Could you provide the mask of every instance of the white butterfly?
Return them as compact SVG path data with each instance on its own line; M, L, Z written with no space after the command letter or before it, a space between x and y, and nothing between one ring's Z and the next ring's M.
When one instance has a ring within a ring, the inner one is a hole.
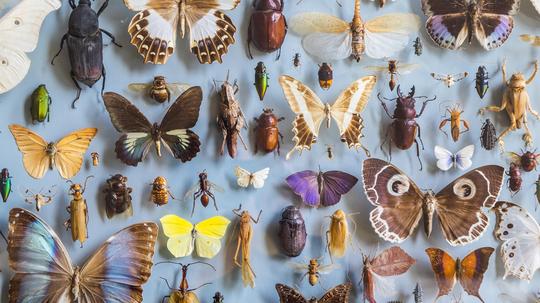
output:
M456 167L461 170L465 170L471 167L472 163L471 159L474 153L475 148L474 145L469 145L460 150L455 154L444 148L440 146L436 145L434 149L435 156L437 159L437 167L445 172L451 168Z
M0 94L11 90L23 80L28 72L30 67L31 61L26 54L34 51L37 45L39 38L40 29L44 19L51 12L60 8L61 4L60 0L22 0L12 9L3 16L0 20Z
M495 229L495 236L504 243L501 246L501 253L505 268L505 273L503 279L510 275L518 278L522 280L531 281L536 270L540 268L540 226L527 210L513 203L501 201L496 203L494 208L497 216L497 225Z
M239 166L235 167L235 174L237 178L237 184L241 187L246 188L250 185L257 189L263 188L265 181L268 177L270 170L268 167L258 171L254 173L252 173L244 169Z

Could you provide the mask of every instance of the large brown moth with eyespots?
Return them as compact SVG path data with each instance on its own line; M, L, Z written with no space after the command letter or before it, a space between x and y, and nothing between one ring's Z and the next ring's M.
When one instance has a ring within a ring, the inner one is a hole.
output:
M427 236L431 235L434 212L436 213L446 240L453 246L469 244L480 238L486 230L489 222L487 216L481 208L492 208L499 194L503 180L504 168L497 165L489 165L480 167L470 171L453 181L436 194L430 190L424 192L404 173L392 164L382 160L373 158L363 161L363 179L365 193L369 200L376 208L370 214L370 221L376 233L382 238L393 243L400 243L407 239L415 230L422 217L424 221L424 229Z

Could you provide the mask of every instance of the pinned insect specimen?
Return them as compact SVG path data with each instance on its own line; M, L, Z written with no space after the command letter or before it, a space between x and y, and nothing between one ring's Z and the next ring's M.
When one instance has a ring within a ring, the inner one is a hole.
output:
M540 36L527 34L523 34L519 36L523 42L526 42L532 44L532 46L539 47L540 47Z
M217 270L211 264L204 262L199 261L187 264L183 264L178 262L165 261L163 262L156 263L156 265L163 264L175 264L181 266L181 273L182 271L181 281L177 289L171 287L168 280L162 277L170 291L171 291L169 295L163 297L161 302L165 302L166 298L168 303L199 303L199 300L194 291L204 286L211 284L212 283L205 283L195 288L191 289L189 287L187 276L188 270L190 266L198 264L203 264L208 266L215 271Z
M99 166L100 158L100 157L99 153L95 152L93 152L91 153L92 165L95 167Z
M161 122L152 124L139 110L135 105L120 95L113 92L108 92L103 95L104 102L114 128L123 135L116 141L115 150L117 157L127 165L136 166L145 159L150 149L151 145L155 145L157 155L161 158L161 148L163 144L173 157L183 162L191 161L200 150L200 143L198 135L191 130L198 121L200 107L202 100L202 89L197 86L190 88L180 95L167 111Z
M387 72L390 76L389 87L392 92L396 86L397 82L397 78L398 74L409 74L420 66L417 64L402 64L395 60L388 60L387 65L385 66L367 66L366 69L376 72Z
M488 150L492 150L495 146L497 141L496 130L494 126L491 122L490 119L486 119L482 126L481 131L480 139L481 145L484 149Z
M342 210L338 209L331 215L329 228L326 232L326 247L332 260L332 264L334 258L341 258L345 256L346 250L348 245L352 239L349 230L346 213Z
M176 199L175 198L172 194L168 186L167 181L165 177L159 176L157 177L156 177L151 185L152 187L150 198L151 201L155 204L159 206L163 205L168 204L170 196L172 199Z
M318 79L320 87L324 90L328 90L331 86L333 83L333 72L332 65L324 62L320 66L319 64Z
M176 215L166 215L160 219L165 236L168 237L167 246L170 253L176 258L181 258L192 254L193 250L196 249L198 257L210 259L215 257L221 249L221 239L224 237L230 221L226 218L222 216L215 216L202 221L194 225L188 221Z
M149 279L153 263L153 259L158 230L158 226L151 222L147 222L131 225L113 235L100 246L81 267L73 264L65 247L54 230L41 219L34 214L24 209L14 208L9 212L8 257L8 263L14 274L10 280L9 287L9 302L90 302L93 300L115 302L126 302L141 303L143 296L143 284ZM39 274L27 274L32 270L41 269ZM40 285L39 288L28 287L28 285ZM47 291L52 289L56 291Z
M39 192L34 193L32 190L28 189L25 190L23 194L24 198L24 201L29 204L34 204L37 212L38 211L39 212L42 207L49 204L53 201L54 196L56 195L55 186L53 186L44 192L42 188Z
M240 205L238 209L234 209L233 213L240 218L239 221L239 231L237 237L237 246L233 260L235 265L241 268L242 278L244 286L249 286L254 289L255 285L255 278L256 276L251 264L250 257L251 259L250 250L251 242L253 235L253 228L251 222L258 224L262 211L261 209L256 219L253 218L250 213L246 210L241 211L242 206ZM239 252L241 247L241 262L238 261Z
M287 160L297 150L301 152L305 149L310 150L312 146L317 140L320 127L325 118L329 129L332 118L337 124L339 129L340 139L350 148L363 149L368 157L370 152L364 147L360 141L363 136L362 131L364 127L363 120L360 115L369 100L372 91L376 83L376 76L367 76L359 79L350 84L339 96L333 105L324 104L312 90L301 82L289 76L282 76L278 78L291 109L297 115L293 124L293 129L295 146L286 156Z
M295 54L293 58L293 65L295 68L299 68L301 65L301 57L299 53L295 53Z
M256 88L260 101L263 101L265 95L267 91L269 79L269 75L266 70L266 67L263 62L258 62L258 63L255 69L255 78L254 85Z
M388 1L389 0L370 0L373 1L377 1L379 5L379 8L383 8L384 6ZM396 0L391 0L394 1Z
M116 174L107 179L107 187L102 191L105 193L106 211L107 216L110 220L114 215L127 212L128 216L133 216L132 199L131 194L132 188L127 185L128 178L120 174Z
M469 145L463 148L454 154L448 150L440 146L436 145L434 149L434 153L437 160L437 167L443 171L447 171L451 168L457 167L461 170L466 170L472 166L472 159L475 150L474 145Z
M143 58L144 63L165 64L176 48L177 29L180 29L180 35L183 39L187 33L189 37L189 45L192 54L196 55L198 60L202 64L210 64L216 61L222 64L222 56L228 52L228 47L236 42L234 36L236 28L232 21L222 10L232 10L239 4L240 0L227 1L223 0L216 0L211 2L203 1L196 1L192 2L184 0L161 2L130 0L123 0L124 4L131 10L139 12L131 20L128 29L132 43Z
M240 167L241 166L236 166L235 170L235 174L237 178L237 183L239 187L246 188L252 185L256 189L261 189L264 185L265 181L268 177L270 170L268 167L258 171L252 173L247 170Z
M421 56L423 52L423 45L421 40L420 37L417 37L414 42L413 46L414 48L414 52L416 56Z
M499 112L505 110L510 120L510 126L501 133L497 139L500 149L504 151L504 137L510 132L524 127L525 133L523 136L523 140L527 146L532 145L533 139L527 124L527 111L539 120L540 120L540 115L532 108L529 95L527 91L527 87L534 79L538 70L538 62L536 61L534 65L534 70L530 77L526 80L523 73L518 73L512 74L511 78L507 82L506 69L506 61L504 61L502 68L503 81L506 85L506 90L502 98L501 105L499 106L487 106L480 109L479 112L482 115L486 111Z
M288 257L295 257L300 255L306 245L307 235L305 222L299 209L294 206L288 206L282 213L279 225L278 237L283 251Z
M219 292L216 292L213 298L213 303L224 303L224 299L223 295Z
M454 142L458 140L461 134L466 132L470 130L468 121L461 119L461 114L464 112L460 105L456 104L450 108L446 108L446 112L450 114L450 117L445 119L440 122L439 126L439 130L442 131L448 138L448 133L441 129L450 121L451 132L451 136ZM461 130L461 123L463 123L464 131Z
M65 229L71 229L72 240L80 242L81 248L88 237L88 205L83 195L86 190L88 180L94 176L89 176L85 179L84 186L78 183L74 183L70 180L66 181L70 184L69 194L72 198L69 205L66 209L70 217L64 223Z
M99 28L99 18L108 5L109 0L104 1L97 13L92 9L90 0L80 0L77 6L74 0L70 0L69 3L72 9L69 20L68 31L61 39L60 49L53 58L51 62L54 66L54 61L63 49L65 41L67 43L69 56L71 67L71 77L77 89L77 94L72 104L73 109L79 98L82 90L78 82L81 82L90 88L103 77L101 92L102 95L105 88L106 76L106 71L103 62L103 39L102 34L109 36L112 43L119 47L122 47L116 41L113 35L109 32L103 29Z
M489 74L486 67L484 66L479 66L477 72L476 71L475 83L475 87L479 97L483 99L483 98L486 94L489 88Z
M504 168L496 165L489 165L476 168L464 174L453 181L436 194L432 190L422 191L411 178L395 166L383 160L373 158L364 160L362 169L365 194L372 205L376 207L370 214L370 221L376 233L385 240L394 243L400 243L406 240L415 230L422 217L424 222L424 232L428 238L432 232L433 216L436 212L444 237L451 246L466 245L479 239L485 232L489 223L489 219L484 210L492 207L499 195L504 175Z
M217 212L218 208L215 200L214 191L220 192L224 192L223 188L211 182L208 178L208 174L204 171L198 174L198 180L184 196L184 200L187 201L192 197L193 201L193 205L192 209L191 216L193 216L197 199L200 198L200 201L203 207L207 207L209 203L209 199L211 198Z
M260 148L264 153L268 153L276 150L278 155L280 154L280 138L282 141L283 136L280 132L278 127L278 123L286 118L282 117L278 118L273 112L273 110L268 108L263 110L263 112L258 118L254 118L256 125L255 129L256 137L255 149L254 151L256 154Z
M302 278L301 276L300 282L304 280L307 276L310 285L313 286L319 284L320 276L322 275L331 273L333 271L342 268L339 264L335 263L325 264L326 265L320 264L318 259L310 259L309 264L299 263L291 263L291 266L297 271L303 273Z
M0 193L2 197L3 202L6 203L12 191L12 177L11 177L8 169L7 168L3 168L0 173Z
M172 95L180 95L192 86L188 84L178 83L171 83L167 82L165 76L155 76L152 83L135 83L129 84L128 88L133 91L140 92L146 92L150 98L154 100L159 103L163 103L166 101L170 102Z
M237 140L239 137L245 149L247 150L247 146L244 141L240 132L242 128L247 128L247 124L239 102L236 98L236 95L239 89L236 80L232 85L229 81L228 83L229 73L226 79L218 90L215 80L214 85L216 90L220 98L219 111L217 118L217 125L222 134L223 139L220 151L220 155L224 154L225 145L227 145L228 152L231 158L235 158L237 154Z
M413 292L414 299L414 303L423 303L423 295L424 293L422 288L420 284L418 283L417 282Z
M391 162L392 152L392 143L394 143L396 147L402 150L408 150L414 142L416 145L416 152L420 165L420 170L422 170L423 165L420 156L420 151L417 139L419 140L423 151L424 147L421 137L420 126L415 119L419 118L422 115L429 101L430 102L436 100L436 96L431 99L427 99L427 97L415 97L415 87L413 86L409 94L405 96L401 91L399 85L397 88L397 93L398 97L393 99L389 99L382 97L378 94L379 99L383 108L388 116L393 121L387 128L384 141L381 145L381 149L388 139L388 154ZM396 101L396 106L393 115L390 115L385 101ZM415 103L417 98L426 98L421 107L420 113L416 113Z
M50 107L52 103L52 99L45 85L41 84L34 90L31 96L31 104L30 111L32 119L32 123L34 124L37 122L42 123L46 121L49 122L50 120Z
M518 193L521 189L523 180L522 179L520 168L518 164L511 162L513 163L510 163L509 171L505 174L510 177L507 181L508 190L509 189L513 196Z
M333 159L334 157L333 146L331 145L326 145L326 151L328 159Z
M269 53L279 50L275 60L278 60L281 54L281 48L287 33L287 24L286 19L283 13L284 4L284 0L255 0L253 4L254 11L251 16L248 28L248 41L247 39L249 57L253 59L250 46L252 42L258 50Z
M296 290L290 287L283 284L276 284L276 289L280 299L280 303L344 303L350 303L350 292L352 288L352 283L344 283L346 284L341 284L331 289L319 299L313 298L308 300L303 296Z
M449 88L453 86L458 82L464 79L468 76L468 72L462 72L464 73L452 74L441 74L431 73L430 75L436 80L443 82L445 86Z
M533 170L535 170L540 160L540 154L537 154L536 151L523 151L519 154L514 152L509 152L509 156L511 161L517 165L526 172L530 172Z
M360 17L360 0L355 0L354 15L351 23L328 14L315 12L298 14L291 19L289 25L294 32L303 37L302 44L305 50L310 54L324 62L329 62L344 59L351 57L358 62L364 53L370 58L379 59L393 57L408 45L411 37L420 28L420 19L416 14L403 13L387 14L365 22Z

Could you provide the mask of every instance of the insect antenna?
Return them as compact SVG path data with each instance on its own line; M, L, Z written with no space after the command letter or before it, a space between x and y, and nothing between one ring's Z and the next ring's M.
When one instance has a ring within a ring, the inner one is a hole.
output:
M84 184L82 192L83 190L83 194L86 188L87 182L90 178L94 178L94 176L92 175L88 176L87 175L87 179L86 177Z
M170 290L177 290L173 288L172 288L169 283L167 279L163 277L159 277L166 282L167 286ZM157 266L157 263L156 264Z
M381 96L381 92L380 94L379 92L377 96L378 98L381 102L386 101L392 101L392 102L398 99L399 98L387 98L383 96ZM398 95L399 97L399 94Z
M205 286L213 284L210 282L206 282L208 283L205 283L195 288L190 289L187 291L194 291Z

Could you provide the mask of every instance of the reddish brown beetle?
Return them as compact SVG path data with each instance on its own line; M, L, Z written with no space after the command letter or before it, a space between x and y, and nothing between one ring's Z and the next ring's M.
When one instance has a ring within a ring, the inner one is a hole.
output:
M277 149L278 156L280 153L280 138L283 139L283 137L278 128L278 123L284 119L285 117L277 118L272 109L267 108L263 110L263 112L258 118L254 118L257 124L255 129L256 137L255 152L256 154L260 148L265 154L271 152Z
M510 166L509 170L506 174L510 177L507 181L507 185L513 196L518 193L521 189L522 183L522 179L520 170L518 165L514 163L511 163Z
M535 170L539 160L540 160L540 154L537 154L536 151L527 151L523 152L523 150L521 154L519 154L514 152L510 152L509 155L511 160L514 164L522 169L526 172L530 172L533 170Z
M283 0L255 0L253 6L255 10L251 17L248 30L248 52L251 59L253 58L250 47L251 41L259 51L262 51L270 53L279 50L276 59L279 59L281 52L281 47L284 41L287 31L287 25L285 17L282 12L284 5Z

